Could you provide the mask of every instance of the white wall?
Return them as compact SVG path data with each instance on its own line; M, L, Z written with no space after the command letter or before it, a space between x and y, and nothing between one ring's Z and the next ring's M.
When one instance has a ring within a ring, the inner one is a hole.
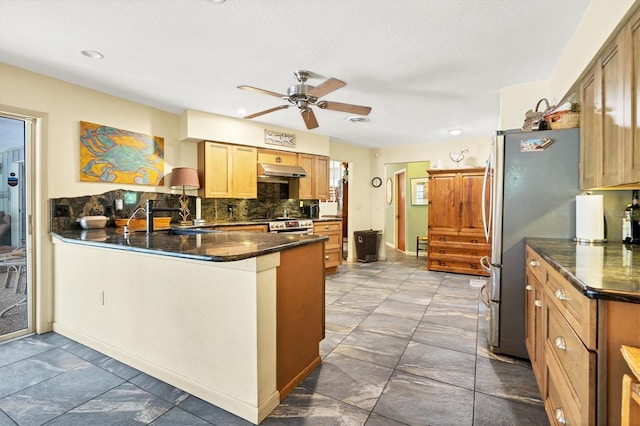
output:
M41 121L39 140L34 152L29 152L28 165L32 168L30 173L37 180L38 186L34 188L33 224L36 253L29 252L30 259L34 260L35 275L38 279L36 291L36 331L41 332L50 331L52 316L52 247L49 232L49 220L48 199L53 198L97 194L121 188L139 191L160 192L171 192L167 186L148 186L79 182L79 162L80 121L87 121L151 135L163 137L165 144L165 172L177 166L196 166L196 144L178 142L179 126L179 116L169 113L4 64L0 62L0 111L38 117Z
M371 150L367 148L335 142L330 142L330 160L349 163L348 223L347 236L349 236L348 261L354 260L353 231L368 229L382 229L383 221L378 224L376 213L373 209L378 198L376 193L380 192L382 188L375 189L369 184L372 177L369 158L371 154ZM378 213L378 216L382 215L382 219L384 219L383 213Z

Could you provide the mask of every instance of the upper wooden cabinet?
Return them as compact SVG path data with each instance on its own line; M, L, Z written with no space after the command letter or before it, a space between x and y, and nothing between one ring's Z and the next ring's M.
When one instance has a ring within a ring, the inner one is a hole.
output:
M640 14L638 11L615 37L601 52L580 83L581 111L581 189L638 184L640 179L640 88L638 80L640 76Z
M625 183L634 182L640 182L640 69L640 11L633 15L628 25L624 28L623 33L630 59L631 72L626 74L625 86L631 88L626 92L630 92L632 101L630 110L626 117L626 122L630 124L624 128L626 129L623 157L624 155L624 179Z
M294 152L290 152L274 150L264 149L258 149L258 158L257 163L277 164L297 166L298 164L298 154Z
M303 178L298 178L294 180L293 192L297 194L297 199L312 199L327 200L329 197L329 171L330 161L329 157L302 153L298 155L298 165L302 167L306 172L307 176Z
M204 141L198 144L198 172L201 186L198 193L202 198L257 198L257 148Z

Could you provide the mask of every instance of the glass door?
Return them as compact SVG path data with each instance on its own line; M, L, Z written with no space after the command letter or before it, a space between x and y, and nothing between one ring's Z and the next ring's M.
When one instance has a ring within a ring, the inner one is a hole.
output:
M27 274L27 176L25 166L25 148L27 140L31 137L31 119L21 118L0 115L0 341L26 334L31 331L31 319L30 310L32 297Z

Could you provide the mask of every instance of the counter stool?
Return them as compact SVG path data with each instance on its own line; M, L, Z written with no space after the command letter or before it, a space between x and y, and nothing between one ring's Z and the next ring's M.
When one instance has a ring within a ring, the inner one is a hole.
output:
M640 348L623 345L621 347L622 355L634 376L634 378L625 373L623 376L622 385L621 418L621 426L627 426L640 424Z
M419 252L420 250L427 251L428 249L428 237L426 236L417 236L416 239L416 255L417 259L419 256Z

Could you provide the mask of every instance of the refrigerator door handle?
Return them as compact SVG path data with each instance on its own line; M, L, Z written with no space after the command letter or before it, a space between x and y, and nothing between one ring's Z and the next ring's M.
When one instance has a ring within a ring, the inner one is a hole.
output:
M489 261L488 256L482 256L480 260L481 268L482 266L483 270L490 273L491 271L491 264Z
M487 216L486 205L486 199L487 189L489 178L491 166L491 154L487 160L483 179L482 190L482 217L485 236L486 241L489 242L490 224L492 213L492 200L490 200L490 208ZM491 193L492 196L492 190Z

